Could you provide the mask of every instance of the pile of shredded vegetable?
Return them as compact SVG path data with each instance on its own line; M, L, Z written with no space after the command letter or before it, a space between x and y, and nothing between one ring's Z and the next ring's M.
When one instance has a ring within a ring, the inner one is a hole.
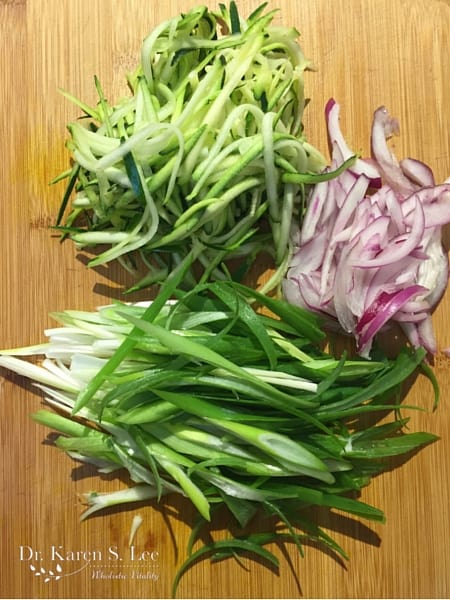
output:
M204 273L203 279L228 277L229 259L240 259L235 279L242 276L262 253L269 253L279 270L267 288L276 286L285 270L289 256L291 221L300 217L303 209L303 184L315 181L314 174L323 169L326 159L305 140L302 122L304 106L304 72L309 66L297 41L298 31L272 23L276 10L265 13L263 4L246 19L241 18L233 1L229 9L221 4L219 13L200 6L162 23L143 41L140 66L129 78L131 95L113 106L108 102L96 79L100 99L97 107L91 107L67 94L83 110L86 118L70 124L68 145L74 162L73 168L57 179L68 177L69 182L58 220L61 230L81 248L101 249L89 263L94 266L118 259L130 271L139 276L143 264L148 272L135 288L162 281L176 264L193 248ZM63 216L70 199L72 208L63 224Z
M398 395L404 382L424 360L424 350L405 350L394 360L338 359L320 349L324 336L316 316L233 282L217 282L196 287L187 295L174 287L184 273L180 271L148 306L118 303L90 312L70 310L53 315L62 326L45 331L50 341L39 346L2 352L0 365L35 381L55 411L42 409L33 415L36 421L60 432L55 444L75 459L94 465L102 473L127 471L134 485L108 494L87 493L85 517L108 506L181 494L194 503L200 520L194 528L186 559L174 579L174 593L185 570L204 556L226 558L249 552L278 565L278 557L263 546L272 541L296 543L301 553L303 542L312 539L345 558L345 551L306 515L305 508L319 506L338 510L363 519L384 521L383 511L354 497L373 477L389 466L388 458L415 450L437 439L432 433L403 431L408 419L399 416ZM235 534L211 545L196 546L201 538L200 524L217 520ZM280 526L244 536L245 529L260 514L280 520ZM270 313L255 312L248 300L261 302ZM39 365L19 357L44 355ZM374 418L371 425L359 418L370 413ZM393 418L376 423L389 412ZM224 519L223 508L231 515Z
M299 228L294 227L292 233L294 252L283 285L285 296L289 301L337 320L344 331L355 336L358 351L362 356L369 357L375 336L387 324L394 321L400 325L412 345L425 347L433 355L437 350L430 314L446 290L449 275L448 256L442 244L442 226L450 222L450 180L441 184L436 184L432 171L427 165L415 159L407 158L399 162L388 148L387 140L398 131L398 122L381 106L374 114L371 136L372 155L371 159L356 159L354 164L332 180L320 183L311 189L304 218ZM332 169L337 168L354 155L346 144L339 125L340 105L331 99L326 108L329 141L332 149Z

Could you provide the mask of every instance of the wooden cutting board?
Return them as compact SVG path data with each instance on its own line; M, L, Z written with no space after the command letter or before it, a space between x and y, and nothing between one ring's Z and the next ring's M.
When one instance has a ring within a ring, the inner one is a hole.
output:
M51 323L48 312L68 308L92 309L112 297L120 298L123 287L130 283L118 268L88 270L70 243L61 245L51 230L63 189L48 182L69 164L64 145L66 123L79 115L57 90L62 87L88 102L95 102L94 74L98 75L110 100L126 92L125 73L137 63L142 39L160 21L199 3L195 0L0 0L0 244L1 278L0 347L42 342L44 328ZM0 388L1 492L0 596L6 598L168 598L173 576L184 555L193 510L185 503L114 510L80 523L81 506L77 495L92 489L103 491L124 487L120 480L96 477L51 446L49 431L32 423L28 414L41 407L40 397L18 379L2 379ZM364 490L362 498L386 511L387 523L373 525L338 516L323 516L323 526L346 548L351 560L342 564L316 547L306 547L304 559L290 548L290 564L276 548L281 564L278 572L250 561L199 564L183 577L178 596L186 598L441 598L450 596L450 561L448 549L450 534L450 417L449 402L450 364L441 351L450 346L449 292L433 315L439 348L434 367L442 389L441 405L433 414L430 384L420 376L408 392L407 403L427 408L426 412L411 411L411 429L432 431L442 437L404 465L380 477ZM323 107L331 95L342 105L342 127L353 148L367 154L372 113L382 103L401 121L401 135L392 142L398 157L409 155L430 163L439 182L450 175L449 127L450 123L450 46L450 3L431 0L278 0L279 20L300 30L303 49L318 69L306 76L306 93L311 99L305 119L309 139L326 153ZM132 518L138 511L144 519L131 551L127 543ZM240 11L246 15L259 4L254 0L240 0ZM448 227L443 238L450 243Z

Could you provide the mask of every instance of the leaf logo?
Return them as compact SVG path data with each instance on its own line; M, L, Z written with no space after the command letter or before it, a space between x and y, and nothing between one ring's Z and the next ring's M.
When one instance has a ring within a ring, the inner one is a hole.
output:
M57 581L62 578L63 574L62 573L62 566L58 563L55 567L55 571L51 570L47 570L43 567L38 568L30 563L29 567L35 576L43 578L44 583L48 583L53 580L53 581Z
M29 568L34 575L34 576L42 578L43 582L46 583L53 581L55 582L59 580L63 577L67 577L79 573L85 569L91 563L88 561L78 569L74 571L67 573L63 573L63 569L61 564L57 563L54 569L46 569L43 567L39 567L39 568L32 564L29 564Z

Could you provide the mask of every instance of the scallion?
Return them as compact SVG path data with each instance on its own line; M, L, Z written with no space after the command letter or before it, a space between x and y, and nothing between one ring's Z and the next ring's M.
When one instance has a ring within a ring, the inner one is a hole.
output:
M398 394L404 381L421 365L426 351L406 348L394 359L367 360L333 356L322 348L319 317L231 281L198 285L190 293L181 294L174 278L150 304L127 304L119 302L88 312L70 310L53 315L62 325L47 330L48 343L36 346L2 351L0 366L34 380L53 409L35 412L34 419L60 433L55 444L76 460L88 462L102 472L127 471L134 485L108 494L87 494L84 518L108 506L160 498L176 492L191 500L203 522L214 521L219 506L226 509L243 529L260 510L285 524L284 532L229 539L192 552L175 579L175 588L187 567L203 557L224 558L246 550L266 557L265 542L279 535L301 547L302 539L318 539L343 555L343 550L305 517L304 507L317 506L340 510L360 518L384 521L383 511L347 494L358 492L388 465L387 458L408 453L436 440L436 436L423 432L403 432L407 420L398 416ZM371 412L378 419L387 412L393 415L389 422L368 426L355 417ZM247 300L264 300L272 314L258 312ZM44 356L40 363L31 365L26 356ZM168 300L169 290L177 300Z

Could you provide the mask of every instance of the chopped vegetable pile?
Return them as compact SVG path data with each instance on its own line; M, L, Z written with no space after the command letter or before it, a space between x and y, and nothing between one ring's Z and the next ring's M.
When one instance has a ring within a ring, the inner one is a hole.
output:
M430 313L442 296L448 284L448 256L442 245L442 226L450 222L450 181L436 185L431 168L419 161L409 158L398 162L387 146L387 139L398 131L398 124L382 106L374 114L372 130L372 159L360 159L333 180L319 183L311 190L301 227L293 229L294 253L283 285L285 297L290 301L336 319L344 331L355 336L359 354L369 357L375 335L390 321L398 322L413 345L425 347L432 355L437 351ZM326 108L329 140L332 150L332 168L336 168L354 155L347 146L339 125L340 105L331 99Z
M249 550L276 563L278 558L262 546L278 538L300 544L307 537L318 540L345 557L345 552L303 514L305 507L320 506L337 509L365 519L384 520L383 512L353 496L387 465L386 458L411 451L437 439L432 433L403 433L407 420L397 414L401 383L414 372L425 356L423 349L405 350L394 360L337 359L320 349L324 336L316 316L233 282L216 282L196 287L188 295L174 288L184 272L179 270L149 306L117 303L91 313L71 310L53 315L63 326L47 330L48 344L4 352L0 364L37 382L49 404L59 412L41 410L34 414L35 420L62 433L55 444L74 458L95 465L102 474L126 468L134 486L109 494L88 494L85 517L107 506L146 499L158 499L167 494L182 494L190 499L204 522L212 520L221 506L226 507L243 530L260 509L280 519L284 528L240 539L235 537L221 542L218 547L203 547L190 554L176 577L175 588L186 567L213 549L222 557ZM40 366L13 355L46 355ZM256 312L248 301L262 302L266 312ZM370 413L376 415L371 426L358 418ZM391 420L377 423L386 410L394 415ZM173 294L177 301L166 301Z
M110 246L91 259L92 266L118 259L132 272L140 273L138 265L145 264L148 274L136 284L137 288L164 280L170 270L193 248L207 279L229 277L223 262L231 258L239 258L239 271L235 276L240 278L262 252L268 252L280 270L268 286L276 286L284 272L289 255L289 234L292 217L298 219L303 207L303 183L314 182L314 175L325 166L325 159L305 139L302 122L304 106L303 74L309 65L297 43L298 31L271 23L277 10L264 13L264 4L245 20L239 17L235 3L228 9L222 4L218 13L201 6L162 23L143 41L140 66L128 79L132 94L114 106L109 104L96 80L100 101L96 107L89 107L67 94L84 112L87 118L68 125L71 136L68 143L74 162L74 168L60 177L69 177L69 183L58 221L61 225L67 203L75 190L70 212L61 230L81 248ZM287 183L283 178L287 172L292 177Z

